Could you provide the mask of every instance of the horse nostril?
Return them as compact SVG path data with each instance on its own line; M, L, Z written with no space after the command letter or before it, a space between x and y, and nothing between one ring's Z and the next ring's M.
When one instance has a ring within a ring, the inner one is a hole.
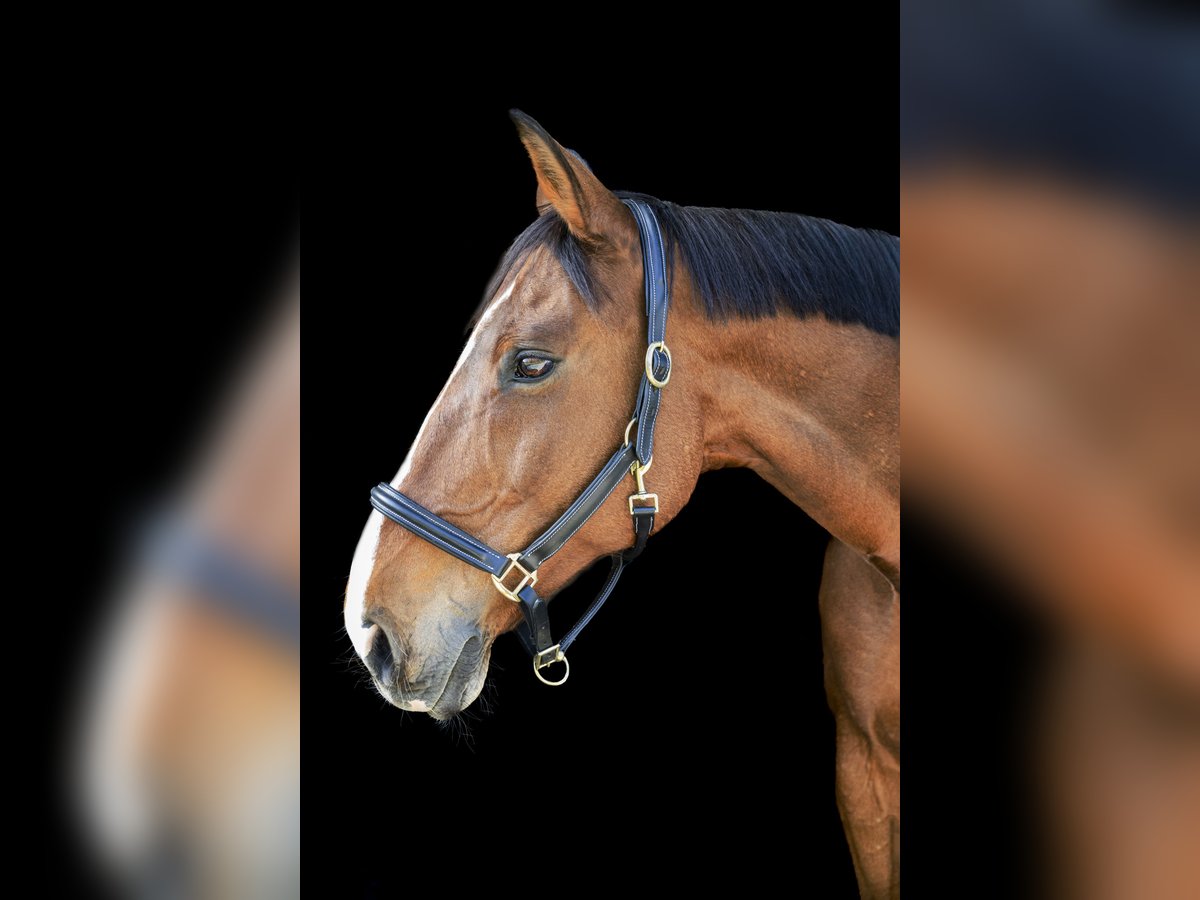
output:
M375 634L370 636L368 650L365 661L368 668L372 675L379 681L386 684L392 684L395 673L395 663L390 641L382 626L376 624L371 627Z

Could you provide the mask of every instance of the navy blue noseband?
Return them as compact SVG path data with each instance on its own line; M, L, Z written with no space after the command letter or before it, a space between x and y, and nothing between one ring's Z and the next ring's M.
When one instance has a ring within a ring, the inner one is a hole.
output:
M263 636L284 644L298 653L300 648L300 600L296 590L266 570L262 563L247 556L232 543L178 514L161 513L149 521L142 536L142 562L147 568L193 589L187 594L190 601L236 620Z
M645 490L644 477L653 460L653 440L662 391L671 376L671 356L664 339L669 296L663 236L652 210L642 201L626 199L640 233L643 260L645 300L648 323L647 351L632 419L626 429L623 443L566 511L522 552L503 554L425 508L385 482L371 490L371 504L382 514L452 556L489 574L499 593L520 605L524 619L518 633L532 654L535 675L546 684L562 684L570 674L565 652L607 599L627 565L643 551L659 508L658 495ZM637 491L628 497L628 509L633 521L634 544L612 557L612 567L603 587L581 617L559 642L553 642L548 613L548 601L535 592L538 568L566 544L610 496L629 471L636 480ZM567 667L559 680L547 680L541 670L559 661ZM636 424L636 438L630 441L630 432Z

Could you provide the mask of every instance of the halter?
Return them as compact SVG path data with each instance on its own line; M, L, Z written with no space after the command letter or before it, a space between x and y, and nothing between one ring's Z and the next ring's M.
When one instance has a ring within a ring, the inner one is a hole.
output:
M435 514L385 482L371 490L371 505L391 520L459 560L489 573L498 592L520 606L524 619L517 633L532 655L535 676L550 686L565 683L570 671L565 652L607 600L627 564L641 554L650 535L659 506L658 495L647 491L643 480L653 461L653 439L662 392L671 375L671 356L664 339L669 297L663 236L652 210L643 201L624 199L637 223L642 246L648 335L644 366L632 419L626 427L622 445L563 514L521 552L503 554ZM552 640L547 601L535 592L538 567L562 548L599 509L624 478L627 470L634 476L638 490L627 498L633 525L634 545L611 556L612 567L603 587L573 627L557 643ZM561 680L547 680L541 670L558 661L567 666ZM636 423L636 440L629 436Z
M226 541L180 516L167 513L156 516L145 529L140 550L143 564L158 574L172 578L193 589L188 595L191 602L237 621L263 636L300 652L300 599L295 590Z

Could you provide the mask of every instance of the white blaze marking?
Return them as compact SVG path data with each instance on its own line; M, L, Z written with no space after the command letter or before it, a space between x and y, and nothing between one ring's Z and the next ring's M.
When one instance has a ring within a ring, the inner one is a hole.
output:
M372 511L358 543L351 569L344 608L345 627L360 657L365 658L369 629L363 627L362 620L365 608L365 595L373 570L383 517L378 511ZM515 278L481 316L445 385L427 414L401 467L391 484L398 489L410 470L416 450L429 423L455 377L473 351L484 324L503 303L511 297L515 286Z
M153 804L140 763L141 737L161 675L171 606L158 592L164 589L150 579L134 588L114 619L109 621L100 654L88 674L89 687L94 685L85 714L82 751L79 761L84 812L102 849L128 864L137 861L148 848L157 828Z
M408 453L399 471L391 483L394 488L401 489L401 483L410 471L415 452L428 425L444 397L448 388L473 351L484 324L501 305L510 298L515 286L515 277L479 319L471 333L468 341L445 385L428 412Z
M372 510L360 539L354 557L347 589L344 610L344 624L358 654L365 659L368 630L362 623L365 606L365 594L374 566L374 562L383 519L382 513Z

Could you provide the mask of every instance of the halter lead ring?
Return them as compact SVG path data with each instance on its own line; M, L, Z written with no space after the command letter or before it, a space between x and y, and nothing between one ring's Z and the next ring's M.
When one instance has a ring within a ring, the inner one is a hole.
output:
M641 200L623 199L635 218L642 243L648 344L634 412L622 444L568 509L522 552L503 554L417 503L386 482L371 490L371 504L383 515L457 559L489 573L498 592L520 605L524 620L516 632L531 653L535 676L549 686L565 684L571 669L564 653L608 598L626 566L644 550L659 509L658 495L647 491L643 479L653 463L654 428L663 389L671 376L671 354L663 338L669 301L663 236L651 207ZM547 601L535 592L538 568L566 544L611 495L628 473L634 476L638 490L627 498L634 531L634 545L611 556L612 567L601 591L559 643L552 640ZM551 680L542 675L542 669L559 662L567 666L561 679ZM654 368L656 351L666 356L666 374L659 380ZM511 589L505 584L515 572L521 577ZM631 441L632 428L640 422L635 441Z
M566 682L570 673L570 663L562 652L559 643L555 645L533 655L532 662L535 675L541 682L549 686L559 686ZM552 680L545 677L540 671L558 662L564 663L565 671L560 679Z

